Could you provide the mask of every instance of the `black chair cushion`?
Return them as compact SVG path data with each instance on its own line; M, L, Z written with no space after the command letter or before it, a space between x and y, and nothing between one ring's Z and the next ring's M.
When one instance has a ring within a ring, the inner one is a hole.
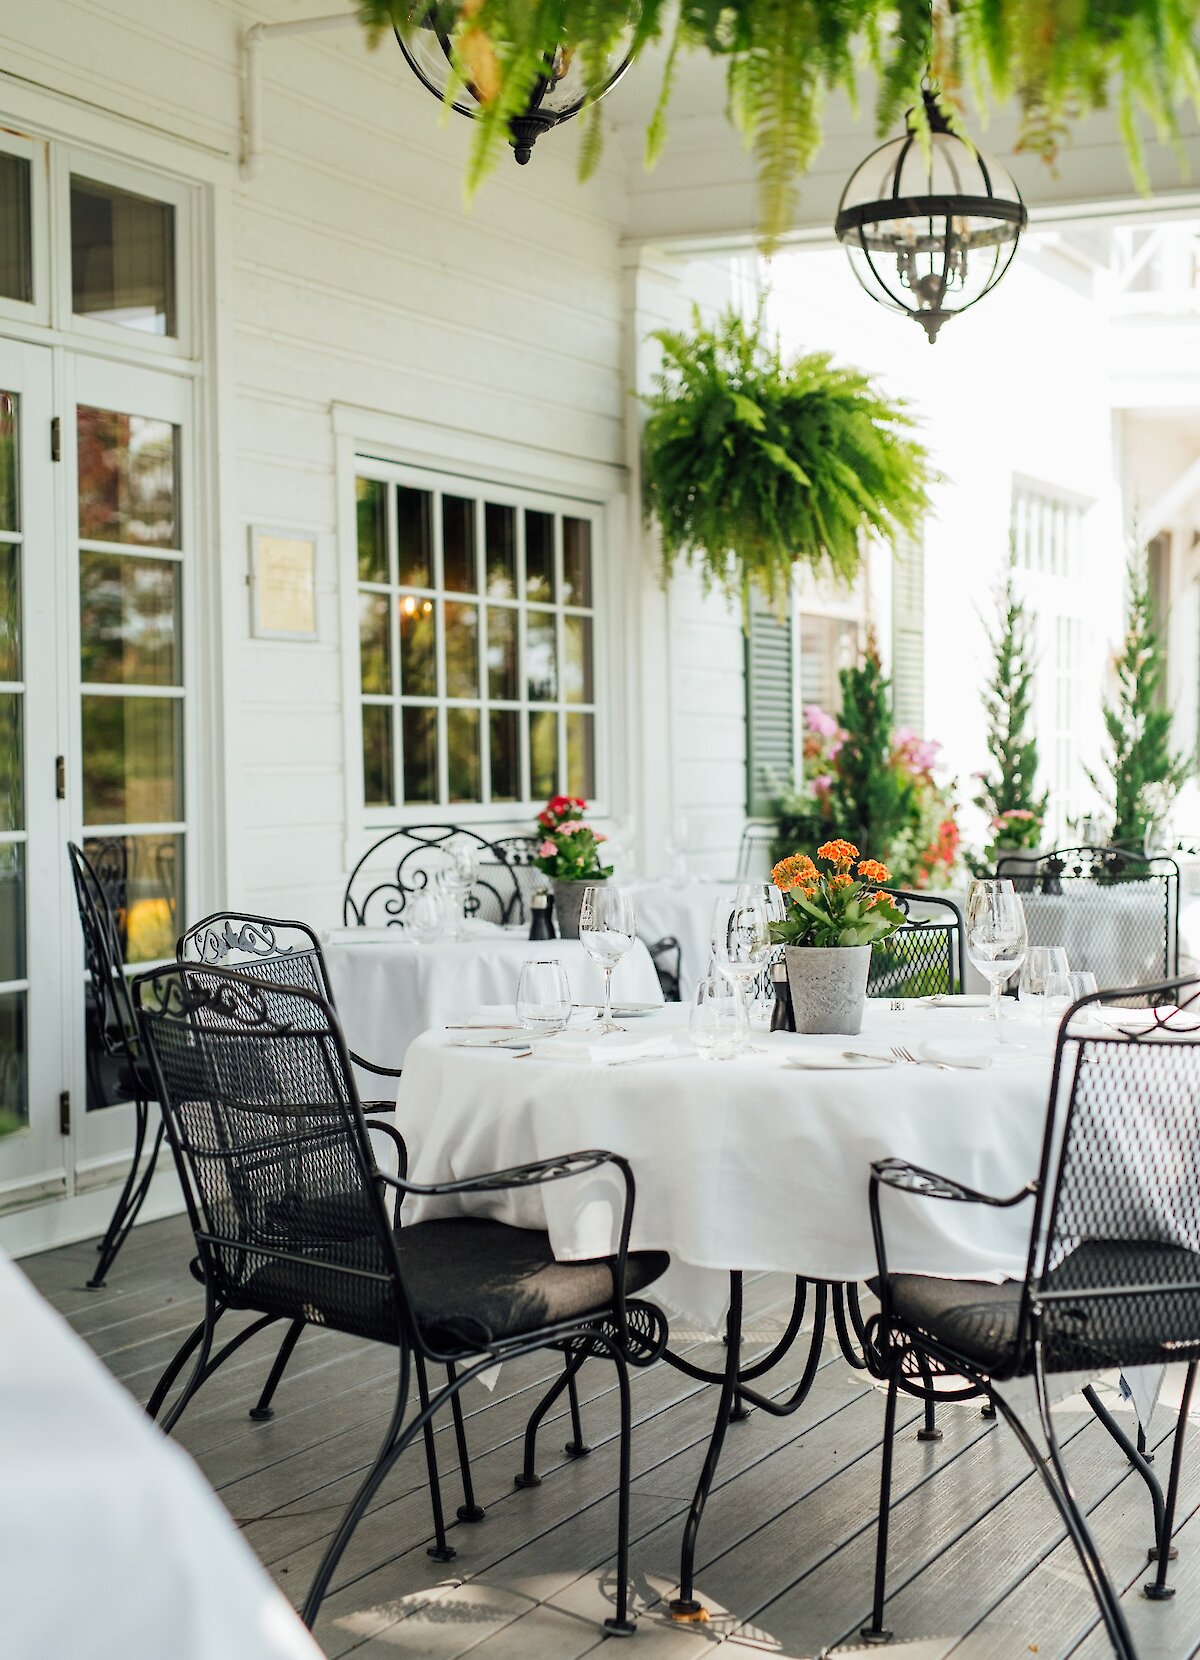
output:
M1057 1292L1102 1289L1103 1295L1045 1302L1042 1326L1044 1361L1047 1372L1161 1363L1200 1356L1200 1255L1181 1246L1152 1242L1099 1240L1083 1242L1047 1275L1045 1290ZM986 1373L1021 1375L1032 1371L1032 1351L1015 1356L1023 1282L994 1283L892 1273L888 1280L894 1318L909 1331L923 1333ZM869 1285L878 1294L878 1280ZM1148 1293L1147 1286L1165 1288Z
M427 1341L440 1352L466 1354L499 1340L522 1336L547 1326L603 1314L613 1303L613 1277L609 1259L566 1263L555 1260L546 1232L514 1227L485 1218L453 1218L404 1226L395 1235L403 1272L417 1320ZM389 1284L324 1270L322 1265L380 1270L374 1235L324 1245L303 1263L269 1259L253 1273L237 1295L239 1304L393 1343L398 1340L398 1314ZM630 1252L626 1267L626 1296L634 1296L662 1275L670 1260L664 1251Z

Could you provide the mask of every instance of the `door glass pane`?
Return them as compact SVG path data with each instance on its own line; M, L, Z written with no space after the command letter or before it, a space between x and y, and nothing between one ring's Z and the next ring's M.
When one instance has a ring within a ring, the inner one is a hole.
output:
M399 600L401 675L401 691L408 696L435 696L437 691L436 660L436 620L432 601L405 594Z
M481 798L480 727L479 711L475 709L453 708L447 711L447 726L449 801L454 802L478 802Z
M402 712L404 769L404 801L409 802L434 802L438 797L437 744L437 711L433 707L405 707Z
M557 716L553 711L539 711L529 715L531 791L534 800L546 799L558 793Z
M168 698L83 695L82 699L83 781L83 819L89 824L173 822L183 818L181 775L181 700Z
M175 210L173 205L74 175L70 186L72 299L74 313L157 336L173 336L177 333L175 283Z
M564 516L563 521L563 602L570 605L592 607L591 540L591 522Z
M489 697L495 700L515 701L519 695L517 659L518 647L518 614L515 608L488 607L488 638L487 657Z
M20 843L0 844L0 982L23 979L26 975L25 941L24 845Z
M96 870L113 913L119 940L127 963L143 963L172 958L186 908L181 887L184 864L182 835L166 832L131 836L87 837L83 849Z
M358 575L360 581L384 583L388 580L386 533L385 485L380 481L358 477L356 481L356 500Z
M589 713L573 712L567 714L567 793L590 799L595 793L594 744L594 716Z
M534 510L525 510L526 540L526 598L538 601L552 601L555 596L554 563L554 521L552 515Z
M365 693L391 694L391 668L390 606L386 595L368 592L359 592L361 689Z
M487 591L491 598L516 598L517 589L516 508L492 503L485 503L485 529L487 576Z
M17 693L0 693L0 831L10 831L23 829L23 698Z
M489 716L490 730L491 795L493 801L519 801L523 796L520 780L520 742L519 713L514 710L493 710Z
M447 601L444 608L445 618L446 692L451 698L475 698L479 696L479 611L477 606Z
M17 458L18 428L18 396L0 390L0 530L15 531L20 529Z
M367 806L391 805L394 801L394 763L392 737L392 709L390 705L363 705L362 712L364 796Z
M531 611L527 614L526 635L526 661L529 698L533 701L551 701L557 696L557 671L555 618L553 613Z
M402 585L425 588L433 587L432 497L429 493L397 485L397 533L399 564L399 580Z
M0 681L14 681L22 678L21 660L20 549L18 545L0 545Z
M564 695L567 702L594 702L592 632L592 619L567 614L564 618Z
M20 991L0 994L0 1130L15 1128L29 1121L26 1087L26 992Z
M475 525L475 502L455 496L444 496L442 502L443 530L443 559L444 587L452 592L477 592Z
M176 446L176 429L169 423L140 416L80 406L77 416L80 536L85 539L122 542L147 547L178 548Z
M180 631L180 566L175 562L137 557L84 552L80 556L81 614L81 674L84 682L116 682L130 684L179 685L181 677L178 646Z
M32 257L31 166L27 158L0 152L0 293L3 297L25 303L33 301Z

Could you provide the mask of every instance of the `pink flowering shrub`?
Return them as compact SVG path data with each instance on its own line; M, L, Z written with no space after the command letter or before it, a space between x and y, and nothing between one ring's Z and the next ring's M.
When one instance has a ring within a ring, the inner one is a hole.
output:
M581 798L559 796L553 798L537 817L537 824L544 833L533 862L546 875L561 881L575 881L604 878L612 874L612 866L603 866L600 845L607 840L606 834L587 824L581 816L588 804Z

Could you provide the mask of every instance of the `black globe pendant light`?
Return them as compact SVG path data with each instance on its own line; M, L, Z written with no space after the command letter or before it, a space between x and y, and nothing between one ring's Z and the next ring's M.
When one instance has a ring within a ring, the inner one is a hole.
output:
M529 162L536 140L605 95L623 75L633 58L629 47L641 8L637 0L629 0L629 36L609 58L598 77L593 77L581 54L565 39L545 56L543 73L533 88L527 109L509 122L514 157L521 166ZM412 8L411 21L415 26L408 38L397 28L395 32L406 61L423 85L440 101L446 102L446 92L455 79L451 40L453 30L445 28L447 7L419 3ZM450 107L463 116L475 117L484 101L469 80L460 85Z
M861 164L844 189L835 225L836 236L846 249L857 279L874 300L919 322L933 345L942 323L973 305L996 286L1011 262L1028 216L1018 189L1004 166L950 130L931 88L925 86L922 95L930 130L927 148L916 134L911 110L906 135L881 145Z

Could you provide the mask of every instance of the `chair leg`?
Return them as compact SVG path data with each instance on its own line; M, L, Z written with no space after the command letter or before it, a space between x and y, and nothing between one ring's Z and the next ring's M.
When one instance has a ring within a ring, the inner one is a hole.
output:
M1153 1600L1165 1600L1174 1595L1174 1587L1169 1587L1166 1582L1182 1466L1186 1427L1195 1380L1197 1364L1194 1360L1188 1365L1175 1435L1165 1512L1158 1542L1158 1563L1155 1578L1143 1587L1145 1596Z
M466 1523L476 1523L484 1519L485 1511L477 1502L474 1493L460 1392L455 1390L451 1399L452 1413L463 1492L464 1503L457 1508L458 1521ZM457 1376L457 1368L451 1361L446 1367L448 1383L453 1386Z
M568 1370L568 1394L573 1438L564 1445L564 1450L570 1457L584 1457L589 1455L592 1449L584 1441L577 1385L577 1378L580 1367Z
M940 1442L944 1433L936 1425L936 1397L933 1386L932 1374L928 1367L922 1363L920 1369L925 1392L923 1425L917 1432L917 1441L925 1443Z
M527 1423L524 1440L524 1457L522 1470L514 1478L514 1484L521 1489L540 1485L541 1479L536 1470L536 1441L539 1428L549 1409L570 1384L583 1363L583 1355L575 1355L567 1358L562 1372L534 1409Z
M271 1401L306 1323L295 1319L289 1327L278 1352L257 1404L249 1412L250 1419L257 1421L269 1421L274 1415Z
M1160 1483L1147 1458L1144 1433L1139 1425L1136 1444L1130 1441L1123 1429L1103 1404L1092 1385L1088 1385L1080 1391L1093 1413L1118 1446L1147 1487L1152 1504L1154 1545L1149 1548L1148 1561L1155 1562L1164 1542L1165 1500Z
M206 1312L197 1346L191 1343L195 1333L185 1342L184 1349L195 1346L198 1350L192 1371L178 1398L161 1425L164 1434L170 1435L190 1400L199 1388L205 1377L216 1327L224 1311L217 1303L211 1290L206 1290ZM181 1360L178 1354L168 1368L168 1372L177 1371L176 1361ZM156 1388L155 1397L160 1393Z
M613 1357L617 1372L620 1407L620 1438L618 1504L618 1537L616 1601L616 1615L605 1619L604 1626L610 1634L623 1637L633 1636L636 1631L636 1622L630 1618L628 1610L631 1453L631 1402L627 1362L620 1350L613 1350Z
M860 1635L866 1644L879 1645L891 1642L893 1633L883 1627L883 1613L886 1594L886 1575L889 1532L893 1451L899 1387L899 1364L897 1360L889 1376L884 1423L881 1468L881 1480L872 1617L870 1624L861 1628Z
M164 1133L164 1123L160 1120L144 1175L135 1185L148 1125L148 1104L142 1100L136 1103L135 1140L129 1171L115 1206L108 1228L97 1247L99 1258L93 1276L86 1281L87 1290L104 1288L106 1276L130 1232L147 1195L156 1164Z
M436 1561L447 1562L453 1560L457 1553L455 1548L448 1545L445 1530L432 1417L428 1412L430 1401L427 1376L423 1357L418 1353L415 1358L421 1412L425 1415L423 1433L427 1465L429 1487L435 1532L435 1544L427 1548L427 1554Z
M147 1415L155 1421L163 1404L181 1369L202 1339L208 1326L208 1312L184 1341L160 1378L145 1408Z

